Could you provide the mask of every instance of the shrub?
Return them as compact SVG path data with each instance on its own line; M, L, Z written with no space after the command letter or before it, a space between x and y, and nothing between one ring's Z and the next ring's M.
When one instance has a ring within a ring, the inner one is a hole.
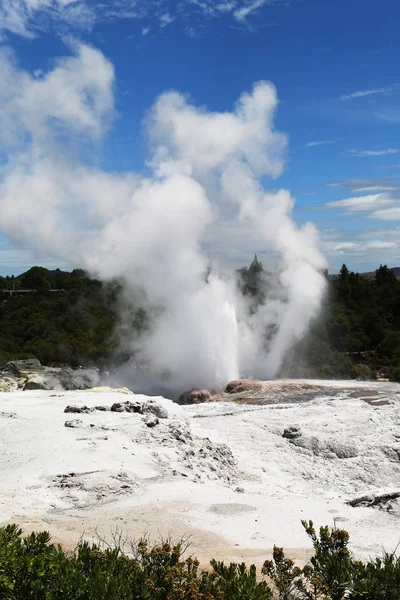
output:
M301 569L285 556L283 549L275 546L272 559L264 562L262 573L270 578L274 589L257 577L256 567L232 563L227 567L223 562L211 561L211 571L200 571L198 561L192 557L182 558L183 546L166 541L152 547L145 538L131 548L133 557L124 553L119 538L114 548L81 542L73 554L68 555L60 547L50 543L49 533L33 533L25 537L15 524L0 528L0 600L273 600L400 600L400 561L396 554L384 553L383 557L364 563L354 560L348 549L349 536L346 531L335 528L321 527L318 535L311 521L301 521L313 544L314 553L307 565Z

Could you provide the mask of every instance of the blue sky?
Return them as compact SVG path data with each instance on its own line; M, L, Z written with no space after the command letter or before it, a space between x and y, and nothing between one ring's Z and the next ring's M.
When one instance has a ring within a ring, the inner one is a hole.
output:
M371 270L383 263L400 266L400 89L399 56L400 6L396 0L338 0L331 2L312 0L140 0L96 1L84 0L3 0L0 9L0 45L13 48L20 69L40 75L53 67L55 59L71 52L64 42L72 37L98 48L114 65L116 76L115 89L116 119L102 143L97 158L103 169L110 171L142 170L148 154L143 133L143 118L160 93L174 89L189 95L195 105L206 105L210 111L229 111L241 93L260 80L269 80L276 86L280 104L274 119L277 129L288 134L289 144L284 172L276 181L265 179L265 188L287 187L296 200L294 215L297 222L313 221L320 231L322 248L333 272L345 261L353 270ZM48 266L66 266L50 256L36 255L25 240L24 245L1 236L0 241L0 273L20 273L33 264ZM210 243L207 252L230 265L241 266L250 262L256 250L264 260L262 244L249 239L228 255L224 255L224 246L232 246L232 232L228 227L215 247Z

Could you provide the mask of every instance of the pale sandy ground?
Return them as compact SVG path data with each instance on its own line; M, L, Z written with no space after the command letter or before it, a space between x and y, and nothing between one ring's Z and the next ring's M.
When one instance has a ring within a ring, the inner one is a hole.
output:
M285 547L292 557L306 561L310 545L299 520L312 518L316 525L336 525L350 530L353 553L362 558L381 553L382 547L392 551L400 541L400 506L397 500L384 508L352 508L344 503L365 493L400 490L400 386L395 384L369 384L318 382L322 388L313 400L290 403L290 387L286 383L282 393L287 403L267 406L238 405L229 402L180 407L165 399L156 398L168 411L168 417L150 430L140 414L103 412L73 415L63 413L67 405L108 405L129 399L147 401L145 396L126 396L113 392L15 392L0 394L0 523L16 522L27 531L45 529L51 532L54 540L72 549L81 535L93 540L97 531L108 540L117 528L133 539L148 533L154 541L170 535L174 540L189 535L191 539L190 552L198 556L205 565L210 558L253 561L260 566L275 544ZM288 425L299 425L303 433L303 447L296 446L281 436ZM374 405L362 400L373 397L371 391L388 403ZM79 428L65 428L64 422L77 418L83 421Z

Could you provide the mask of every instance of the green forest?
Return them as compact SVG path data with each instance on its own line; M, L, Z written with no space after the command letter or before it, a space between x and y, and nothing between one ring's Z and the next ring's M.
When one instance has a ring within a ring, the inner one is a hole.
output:
M123 286L117 281L105 284L79 269L68 272L35 266L17 277L0 277L0 362L20 358L36 358L46 365L95 366L102 368L117 366L129 358L118 350L118 309ZM285 377L387 379L400 381L400 282L397 278L398 270L381 265L375 273L363 274L350 272L344 264L338 275L327 276L327 291L321 313L313 322L309 332L289 353L279 375ZM264 270L262 264L255 259L250 267L237 271L238 283L242 293L250 298L250 310L256 310L257 304L268 296L269 282L273 275ZM134 329L140 335L147 319L142 308L129 307Z

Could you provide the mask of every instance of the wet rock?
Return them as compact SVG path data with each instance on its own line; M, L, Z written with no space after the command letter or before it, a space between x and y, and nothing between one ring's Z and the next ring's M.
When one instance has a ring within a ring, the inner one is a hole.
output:
M111 407L111 412L120 412L118 413L125 412L126 410L126 408L124 404L120 403L114 403Z
M207 390L191 390L182 393L179 398L177 403L181 405L187 405L198 404L202 403L207 402L211 399L211 393Z
M258 381L244 380L233 380L226 386L225 392L231 394L247 392L252 391L256 391L262 389L262 382Z
M286 427L283 433L283 437L287 439L294 439L298 438L302 436L302 432L300 427L298 426L293 425L293 426Z
M150 428L152 428L158 425L159 424L159 420L155 415L151 414L148 415L143 418L145 425Z
M82 426L84 422L78 419L76 419L74 420L66 421L64 425L68 428L78 428Z
M85 405L81 407L75 406L67 406L64 411L64 413L65 413L88 414L93 413L95 409L87 407L86 405Z

